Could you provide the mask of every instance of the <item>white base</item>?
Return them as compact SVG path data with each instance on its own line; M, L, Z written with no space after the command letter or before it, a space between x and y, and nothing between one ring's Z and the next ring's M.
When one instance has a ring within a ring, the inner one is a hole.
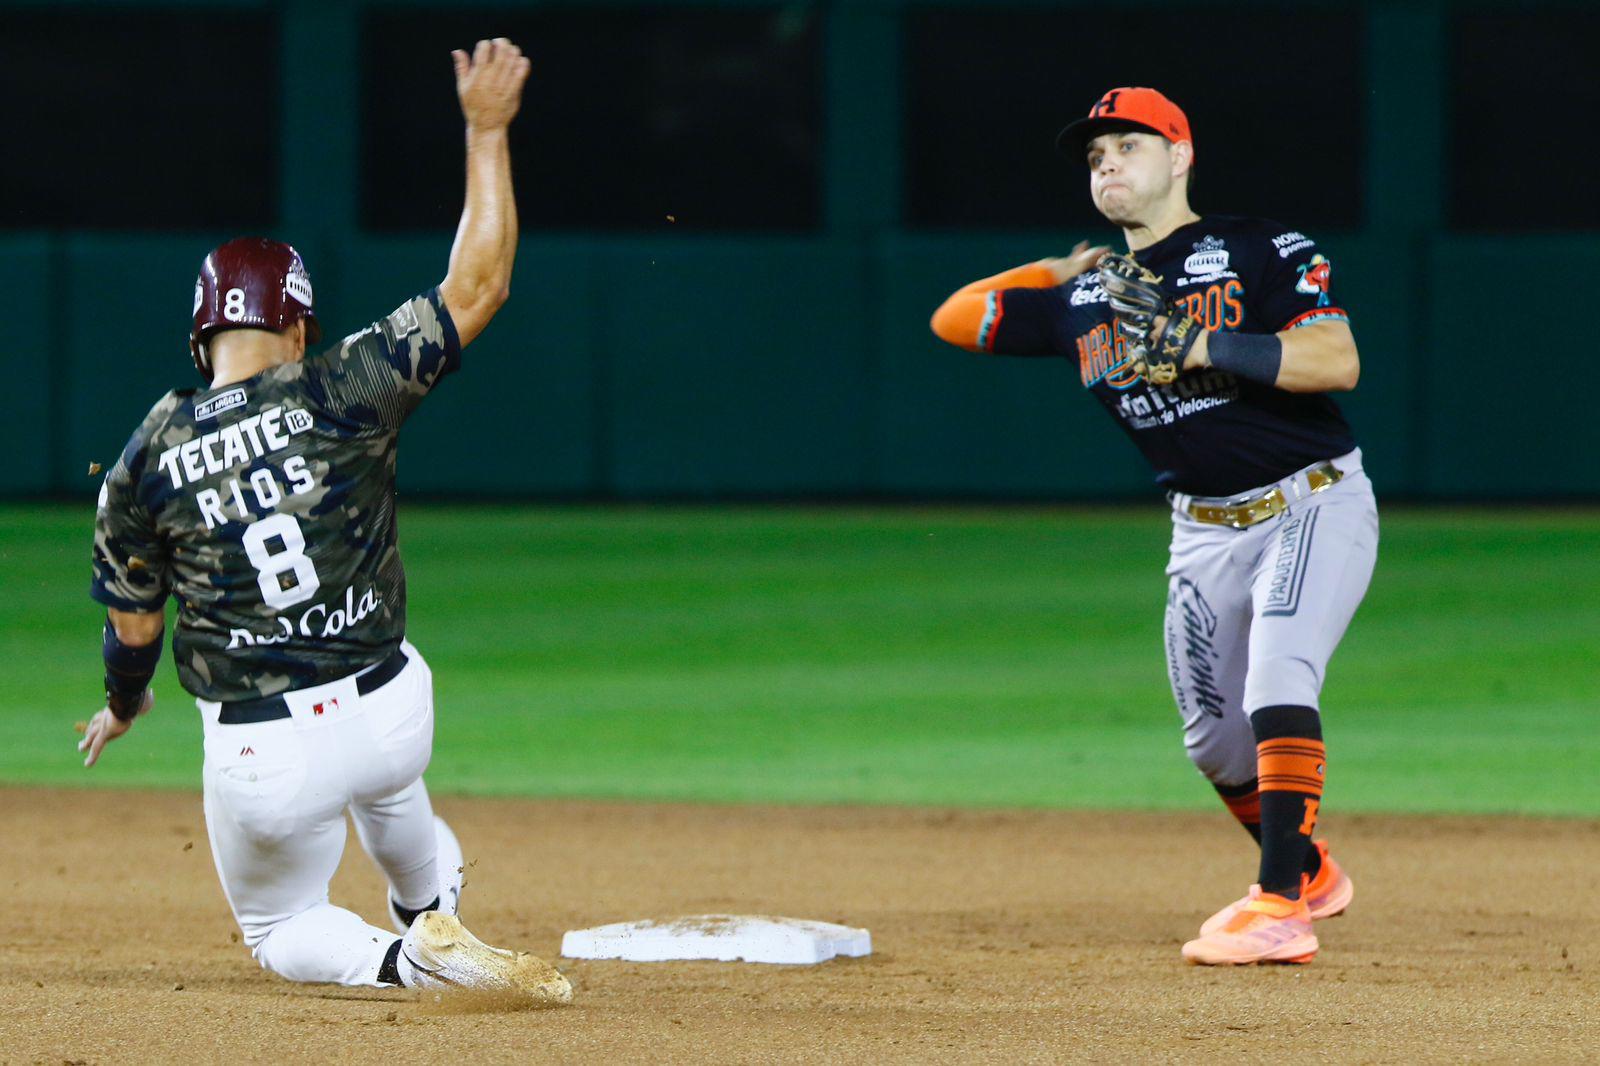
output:
M612 959L641 962L684 960L708 960L784 964L815 964L838 956L859 957L871 954L871 940L869 930L823 922L775 916L714 914L625 922L565 933L560 951L565 958Z

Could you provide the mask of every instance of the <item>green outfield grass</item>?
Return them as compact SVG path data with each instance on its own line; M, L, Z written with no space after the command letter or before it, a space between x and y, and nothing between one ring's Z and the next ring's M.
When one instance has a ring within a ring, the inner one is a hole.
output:
M1181 808L1216 804L1184 758L1163 669L1160 634L1167 527L1163 509L553 508L411 506L402 509L402 542L411 583L411 637L433 663L440 716L430 783L437 791L649 799ZM1324 699L1332 809L1600 814L1600 511L1516 513L1387 509L1375 585L1332 665ZM80 767L71 726L99 707L99 609L86 598L91 511L81 506L0 507L0 781L198 788L201 727L169 664L158 675L159 706L91 772Z

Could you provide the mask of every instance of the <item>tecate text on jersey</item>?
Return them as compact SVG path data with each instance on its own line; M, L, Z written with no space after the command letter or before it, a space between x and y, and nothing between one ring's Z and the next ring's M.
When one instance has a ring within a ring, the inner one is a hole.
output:
M301 409L276 406L164 450L158 460L158 467L169 476L175 489L287 448L291 437L312 428L312 416ZM244 522L252 515L239 480L235 478L220 487L229 494L209 487L196 492L195 499L208 530L231 520L225 512L225 502L232 504L237 519ZM247 481L260 513L273 509L285 494L272 470L255 470ZM289 482L289 492L298 496L310 491L316 485L303 456L291 456L283 463L282 472Z

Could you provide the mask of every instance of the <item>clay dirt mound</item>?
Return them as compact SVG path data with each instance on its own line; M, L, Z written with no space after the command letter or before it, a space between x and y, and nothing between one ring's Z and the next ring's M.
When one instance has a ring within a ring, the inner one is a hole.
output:
M1600 821L1332 816L1326 827L1358 890L1349 915L1319 925L1323 953L1311 966L1206 970L1182 964L1177 950L1212 910L1241 892L1253 871L1253 844L1220 810L1214 815L732 807L438 799L470 859L463 917L484 940L555 958L563 930L632 918L715 912L778 913L867 926L876 954L804 968L559 961L575 985L575 1006L541 1012L450 1009L411 992L292 985L261 971L240 944L211 866L198 794L0 789L7 904L0 913L0 1061L454 1062L1008 1062L1223 1060L1253 1062L1575 1061L1600 1057L1600 905L1592 886L1600 861ZM384 888L352 836L332 899L381 922Z

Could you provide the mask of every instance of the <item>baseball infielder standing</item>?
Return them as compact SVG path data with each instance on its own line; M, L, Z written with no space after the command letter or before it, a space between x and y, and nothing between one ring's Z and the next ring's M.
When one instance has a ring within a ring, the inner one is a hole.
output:
M1309 962L1319 949L1312 922L1341 913L1351 901L1353 884L1313 834L1322 797L1325 761L1318 703L1326 666L1368 586L1379 540L1375 501L1350 429L1329 393L1355 387L1360 363L1346 313L1332 297L1329 261L1304 234L1265 220L1195 214L1187 198L1196 152L1185 113L1153 88L1117 88L1104 94L1086 117L1063 129L1057 146L1086 157L1094 205L1126 235L1126 257L1081 244L1067 258L1043 260L967 285L938 308L932 327L940 338L975 352L1077 358L1082 380L1150 462L1174 509L1165 633L1168 669L1189 756L1261 847L1258 884L1205 922L1182 954L1194 963Z
M170 392L148 414L106 480L97 514L92 595L109 609L103 636L107 699L80 743L88 767L154 703L149 684L160 660L167 596L179 602L173 648L182 685L195 696L205 726L204 810L218 877L247 944L263 967L294 981L494 990L548 1003L570 1000L568 981L537 958L485 946L457 920L463 856L454 836L434 814L421 776L430 759L434 721L430 668L405 638L406 591L397 544L394 484L398 432L405 419L449 372L506 299L518 234L507 137L530 66L517 47L499 38L453 54L458 95L467 126L466 201L444 281L318 355L306 351L321 338L310 281L294 248L257 237L229 241L205 258L195 290L190 351L208 387ZM329 903L328 887L344 849L348 808L362 844L389 880L389 911L399 937Z

